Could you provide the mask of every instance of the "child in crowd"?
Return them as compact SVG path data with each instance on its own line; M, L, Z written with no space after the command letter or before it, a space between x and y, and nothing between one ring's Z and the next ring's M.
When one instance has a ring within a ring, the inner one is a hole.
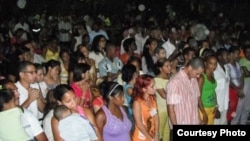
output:
M54 114L55 118L59 121L58 129L59 127L60 136L66 141L92 141L97 140L97 136L91 124L85 119L78 114L72 113L67 107L63 105L58 105L54 110Z

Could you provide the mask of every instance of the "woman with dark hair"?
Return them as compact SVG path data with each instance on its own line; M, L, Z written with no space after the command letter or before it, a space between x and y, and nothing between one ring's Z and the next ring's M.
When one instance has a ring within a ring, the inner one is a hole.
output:
M156 90L155 85L154 79L151 75L145 74L137 77L134 87L133 96L132 94L133 100L133 113L135 121L135 129L132 137L133 141L158 141L159 135L158 137L159 131L159 127L158 129L159 123L158 118L157 107L155 97Z
M47 141L47 139L37 119L31 112L27 110L17 106L16 100L18 92L17 91L13 86L14 83L8 80L2 80L0 83L0 125L1 123L0 130L0 140L32 140L43 141Z
M54 109L58 104L58 103L54 96L54 89L52 89L48 91L46 98L46 104L44 110L44 117L42 123L44 131L49 141L54 141L54 139L53 135L51 122L53 115Z
M63 84L69 84L69 74L70 62L71 64L70 60L71 56L70 58L70 54L68 50L61 50L59 56L60 60L59 58L60 64L60 83Z
M59 84L54 90L54 96L57 101L59 105L63 105L65 106L73 112L71 113L77 113L88 120L93 126L95 130L98 137L98 141L101 141L102 139L101 135L98 128L97 128L93 113L92 112L90 109L82 107L83 106L78 105L76 100L76 96L73 89L68 85L64 84ZM58 127L59 121L54 117L53 116L51 122L52 126L52 130L54 138L54 140L58 141L62 141L63 140L60 136L59 130Z
M90 73L89 75L90 66L88 64L84 63L78 63L80 64L76 64L73 71L73 82L71 83L71 87L72 87L75 93L77 100L77 104L79 104L81 106L88 108L92 108L92 97L90 87Z
M45 66L46 74L44 78L44 80L46 83L48 87L48 91L50 89L54 89L56 86L60 84L60 62L52 59L53 60L49 60L46 64Z
M155 71L156 77L154 78L156 89L156 101L158 109L159 119L159 139L161 139L164 141L169 141L170 139L170 131L168 119L169 119L168 115L166 99L166 86L170 78L171 74L171 61L165 58L160 58L156 63L155 65L156 69L156 73Z
M135 66L131 64L129 64L125 65L122 69L122 79L125 83L123 87L124 88L124 92L125 100L124 105L127 109L127 113L129 118L131 121L131 122L133 121L132 108L132 98L131 96L133 92L133 88L135 83L136 77L137 79L138 74L136 70L136 67Z
M132 125L130 121L127 116L127 115L122 106L123 106L124 100L123 87L116 82L110 82L112 81L104 83L103 90L103 98L106 102L104 106L98 111L96 115L96 119L97 125L101 132L103 137L104 141L113 141L117 140L122 141L129 141L131 140L130 133Z
M153 38L148 38L146 42L143 50L142 65L142 69L144 74L149 74L154 76L154 64L157 60L157 59L154 53L155 53L155 50L158 45L157 42L157 40Z
M91 68L90 69L90 73L92 85L95 85L96 83L97 75L97 71L95 65L95 60L89 57L89 48L84 44L83 44L79 46L78 49L78 53L83 54L85 58L84 60L86 64L87 62L88 66L89 64Z
M99 35L95 36L95 37L93 41L89 55L89 58L91 58L95 60L95 65L98 70L98 65L100 61L104 58L105 54L105 50L104 49L106 46L106 38L102 35Z

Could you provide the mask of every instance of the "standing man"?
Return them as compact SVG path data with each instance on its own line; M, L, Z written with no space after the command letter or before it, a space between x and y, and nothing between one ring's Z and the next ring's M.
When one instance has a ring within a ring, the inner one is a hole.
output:
M214 77L216 81L217 85L218 84L215 90L217 99L218 109L219 113L217 112L216 116L215 114L215 119L214 124L217 125L226 125L227 123L227 113L229 105L229 90L230 80L229 71L225 66L229 61L229 54L228 50L224 48L220 48L219 50L218 48L216 55L217 53L218 61L217 66L215 71L214 72Z
M232 121L231 124L242 124L246 126L250 111L250 102L249 104L250 98L250 46L245 46L243 49L243 50L245 57L240 59L240 61L239 62L243 73L244 81L243 91L244 97L240 99L237 107L236 114L236 115Z
M167 105L169 117L172 125L176 125L185 124L191 125L206 124L207 120L207 116L202 105L200 97L200 92L198 82L197 80L203 72L205 67L204 63L202 59L197 57L195 57L191 59L189 63L174 76L172 78L167 85ZM199 116L199 108L203 115L202 123Z

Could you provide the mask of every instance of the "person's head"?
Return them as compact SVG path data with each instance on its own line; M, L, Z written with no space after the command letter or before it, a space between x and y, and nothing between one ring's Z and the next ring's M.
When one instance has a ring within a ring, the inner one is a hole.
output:
M90 56L89 55L89 50L87 46L88 45L82 44L80 46L79 44L78 51L79 52L81 53L86 57Z
M89 80L90 78L89 69L90 71L90 66L88 64L84 63L79 63L75 65L73 71L73 80L74 82L78 82L84 80Z
M197 57L195 57L191 59L188 63L185 68L186 68L186 72L189 78L199 78L200 76L203 72L205 68L205 66L204 62L201 58Z
M103 93L103 98L105 101L108 107L111 104L113 104L117 106L122 106L124 103L124 99L123 86L117 83L118 82L109 81L107 82L101 84L103 84L101 90Z
M59 121L70 115L71 115L71 110L64 105L58 105L58 106L54 108L54 113L53 114L55 118Z
M86 63L86 59L85 55L80 52L77 52L76 55L76 63Z
M126 53L127 52L134 52L137 48L135 41L135 39L133 38L127 38L129 39L125 39L125 41L123 43L123 47Z
M6 79L2 79L4 80L0 80L0 89L7 89L12 91L14 95L15 99L15 104L18 105L19 105L19 97L20 95L18 91L16 86L13 81Z
M54 76L58 76L60 73L60 62L56 60L51 59L51 60L48 61L45 66L46 71L46 75Z
M157 59L166 58L166 50L162 47L156 47L154 51L155 56L156 54Z
M155 49L158 45L157 39L153 38L148 38L145 44L148 49L149 50L154 51ZM144 49L145 49L145 48L144 47Z
M182 57L183 55L184 60L186 63L190 61L194 56L195 58L195 49L191 47L186 47L188 48L184 48L182 52Z
M106 56L109 58L114 58L116 55L116 46L114 44L110 43L108 43L106 47Z
M231 46L229 50L229 54L230 60L234 62L239 60L240 58L240 48L235 46Z
M135 82L132 96L134 100L140 99L144 100L144 96L147 95L154 95L156 91L155 83L154 80L153 76L146 74L142 74L144 75L141 75L136 78L136 82Z
M30 52L30 49L26 47L22 46L20 47L18 47L17 50L17 55L19 59L19 61L32 61L32 56Z
M136 80L134 79L136 78L138 74L136 70L136 67L134 65L130 64L127 64L123 66L122 71L122 80L127 83L128 83L132 80Z
M27 41L23 43L25 47L29 49L31 54L33 54L35 49L34 45L32 41Z
M70 55L68 51L66 50L61 50L59 54L59 56L63 63L64 62L70 62Z
M48 90L47 94L45 100L46 98L46 102L44 110L44 115L45 117L48 112L49 114L49 111L53 109L57 106L58 106L58 103L56 99L55 98L54 93L54 89L49 89L51 90Z
M88 45L90 41L90 39L89 34L85 33L87 34L83 34L82 37L82 43L86 45Z
M105 48L106 44L106 40L104 36L102 35L98 35L96 36L95 36L92 43L91 50L95 52L95 53L99 53L100 52Z
M141 69L141 59L139 57L135 56L131 56L128 60L127 64L131 64L135 66L136 67L136 71L139 72Z
M168 74L168 76L171 72L171 64L170 60L169 60L166 58L162 58L158 60L157 61L155 65L156 69L156 70L155 74L158 75L162 73L163 74Z
M229 61L229 54L228 50L224 48L219 48L221 49L218 49L216 53L218 58L218 62L223 65L228 63Z
M30 84L35 82L36 76L36 69L34 64L28 61L23 61L19 63L19 67L18 69L20 81L28 83L30 83Z
M54 96L57 101L59 105L64 105L68 108L73 111L76 111L77 109L77 103L75 94L73 88L66 84L61 84L57 86L54 90Z
M43 65L38 63L33 64L35 65L36 71L36 75L37 73L36 78L36 82L40 82L44 81L44 74L45 74Z
M11 109L12 108L16 107L15 101L15 97L13 91L12 91L8 89L6 89L0 88L0 112Z
M206 48L202 51L200 58L201 57L203 59L204 59L208 56L215 55L215 53L212 49Z
M250 61L250 46L248 45L246 46L244 46L243 49L244 54L246 59Z
M213 72L214 72L217 66L217 57L214 55L208 55L210 56L206 56L205 59L205 67L206 71Z

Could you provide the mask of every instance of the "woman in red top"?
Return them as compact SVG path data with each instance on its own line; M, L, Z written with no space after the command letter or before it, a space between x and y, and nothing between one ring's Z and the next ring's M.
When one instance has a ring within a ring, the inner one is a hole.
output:
M80 64L76 64L73 71L73 82L71 83L71 87L72 87L75 93L77 99L77 103L81 106L88 108L92 108L92 97L90 89L90 73L89 75L90 66L88 64L82 63L78 63Z

